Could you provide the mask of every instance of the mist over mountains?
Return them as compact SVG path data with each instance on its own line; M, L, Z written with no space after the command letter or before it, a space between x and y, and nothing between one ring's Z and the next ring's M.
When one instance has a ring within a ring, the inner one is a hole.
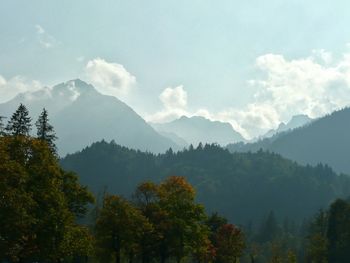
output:
M321 163L330 165L335 171L350 174L350 164L349 160L350 152L350 137L349 133L350 127L350 108L345 108L313 121L306 125L296 129L276 134L270 138L263 139L254 143L249 143L245 144L241 143L229 145L228 149L233 152L245 152L250 151L255 152L261 149L278 153L287 158L296 161L301 164L309 164L314 165Z
M35 120L44 107L48 110L50 119L58 135L57 145L61 156L77 151L96 141L103 139L108 141L115 140L118 144L135 149L157 153L164 152L170 148L176 151L192 144L197 145L201 143L218 143L224 145L245 140L242 136L232 128L231 124L215 121L211 121L202 117L193 117L189 118L184 116L172 122L163 124L149 124L129 106L115 97L100 94L93 86L77 79L59 84L51 88L46 87L38 91L22 93L6 103L0 104L0 114L9 118L21 102L30 110L31 117Z
M291 119L291 120L286 123L283 122L278 125L277 129L273 129L269 131L260 138L268 138L273 136L279 133L293 130L294 129L301 127L313 121L313 119L306 115L302 114L298 115L294 115Z
M129 106L113 96L102 95L91 85L78 79L65 82L50 88L44 88L38 91L19 94L13 99L0 105L1 114L9 118L20 103L24 103L28 108L34 121L44 107L48 110L50 120L59 138L57 142L60 156L78 151L94 142L102 140L109 141L113 140L118 144L134 149L156 153L163 153L171 147L173 151L177 151L192 144L196 147L200 143L216 143L222 146L229 145L228 149L233 152L257 151L262 149L278 153L285 157L303 164L315 165L322 163L330 165L335 171L350 174L350 165L347 158L350 154L350 137L347 132L350 128L350 109L341 110L319 119L313 120L305 115L294 116L287 124L281 123L278 129L269 132L264 138L252 143L247 143L241 135L233 129L229 123L209 120L199 116L189 117L184 116L168 123L148 123Z
M90 144L101 139L109 140L114 140L122 145L132 148L147 151L157 152L162 152L171 147L175 150L179 148L173 141L159 134L149 125L131 108L123 102L114 97L100 94L93 86L78 79L56 85L52 89L48 88L32 93L24 93L17 96L13 99L0 105L0 113L8 117L13 113L20 103L24 103L29 110L33 119L35 120L44 106L48 111L50 120L55 128L58 138L57 144L60 156L80 150Z
M173 121L166 123L152 123L151 125L159 132L166 136L166 134L175 135L178 137L183 139L188 145L191 144L197 146L200 142L205 143L217 143L224 146L230 143L245 141L241 134L236 131L232 128L231 124L223 122L217 121L212 121L207 119L203 117L197 116L190 117L182 116L182 117Z

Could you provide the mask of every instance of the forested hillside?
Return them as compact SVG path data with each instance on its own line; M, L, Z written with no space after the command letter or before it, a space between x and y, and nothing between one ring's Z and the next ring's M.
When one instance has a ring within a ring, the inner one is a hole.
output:
M128 149L113 142L98 142L60 161L55 142L57 137L48 117L48 112L44 109L35 123L36 137L31 136L32 122L26 107L21 103L6 125L0 117L0 262L65 262L69 263L122 262L206 262L210 263L253 262L346 262L349 257L349 202L336 198L349 196L350 180L347 175L337 175L327 166L301 166L276 154L260 151L256 153L232 153L214 144L191 146L181 152L174 153L171 149L164 154L156 155ZM97 195L97 202L86 186L80 185L79 178L74 172L67 172L64 168L80 172L80 180L91 187ZM328 210L318 210L330 206Z
M239 152L256 151L262 149L278 153L287 158L299 162L297 163L316 165L322 163L330 165L335 171L350 174L350 164L349 160L350 152L350 135L348 131L350 130L350 108L346 108L314 121L306 126L284 133L275 135L274 137L265 139L254 143L242 144L244 143L228 145L228 149L232 152Z
M156 155L128 149L120 146L113 142L109 143L102 141L93 144L80 152L66 157L60 162L65 169L77 172L80 176L82 183L88 185L95 193L103 192L106 188L108 192L129 196L140 181L151 180L157 182L169 175L185 176L197 191L199 201L204 203L209 211L218 211L236 223L245 223L258 220L267 215L269 211L274 210L278 218L283 219L287 217L294 220L300 220L312 214L321 208L326 206L337 197L343 197L350 194L350 178L345 175L336 175L329 166L319 165L315 167L302 166L283 158L277 154L260 151L256 153L232 153L216 145L200 145L196 148L191 147L183 151L175 153L170 150L166 154Z

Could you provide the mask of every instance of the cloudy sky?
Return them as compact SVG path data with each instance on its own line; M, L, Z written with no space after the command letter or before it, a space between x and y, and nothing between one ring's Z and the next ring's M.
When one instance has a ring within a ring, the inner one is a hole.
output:
M62 0L58 1L34 0L29 1L3 0L0 7L0 103L8 100L20 92L40 89L44 84L49 86L72 79L80 78L94 84L100 92L115 96L126 102L148 121L159 122L169 121L182 115L200 115L212 119L226 121L248 138L259 135L298 114L307 114L311 117L318 117L350 104L350 1L258 0L253 1L213 0L154 0L146 1L126 0L122 1Z

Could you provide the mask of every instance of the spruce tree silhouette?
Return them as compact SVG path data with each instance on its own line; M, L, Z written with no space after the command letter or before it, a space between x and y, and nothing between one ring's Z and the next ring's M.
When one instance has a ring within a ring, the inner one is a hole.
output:
M44 108L38 119L35 124L37 128L37 138L41 140L46 141L52 152L52 153L56 154L57 153L57 149L55 144L55 140L57 139L53 126L49 123L48 114L47 110Z
M6 127L6 131L8 135L17 136L29 136L29 134L31 130L31 118L29 117L29 113L26 107L22 104L20 104L18 108L14 114L13 114Z

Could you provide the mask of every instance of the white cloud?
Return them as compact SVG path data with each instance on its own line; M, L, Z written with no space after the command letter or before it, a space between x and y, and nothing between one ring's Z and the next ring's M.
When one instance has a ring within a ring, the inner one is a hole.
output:
M259 91L255 95L255 100L244 108L239 110L235 109L228 110L227 114L237 121L239 125L249 137L258 136L270 129L275 128L282 121L288 121L293 115L300 114L306 114L311 117L316 118L349 105L350 99L350 56L346 54L338 62L331 64L332 58L332 54L323 50L312 51L313 56L298 59L290 60L281 55L272 54L268 54L258 57L256 61L256 65L259 70L265 74L263 78L259 79L249 80L249 84L257 87ZM316 59L321 57L321 62Z
M124 66L120 64L108 62L100 58L95 59L91 60L86 64L85 71L86 78L95 86L98 91L104 94L119 97L125 97L136 84L136 78L124 68Z
M320 58L321 60L321 62L323 62L327 64L331 63L333 59L333 57L332 53L327 51L323 49L314 49L313 51L312 49L312 53L316 58Z
M187 92L184 90L182 85L181 85L174 88L169 87L164 90L160 95L159 97L166 109L175 109L173 108L181 109L185 108L187 105Z
M7 80L2 76L0 74L0 103L2 103L10 100L20 93L23 93L28 91L33 92L38 90L42 88L41 82L33 80L28 80L24 77L20 76L16 76Z
M256 67L264 76L247 81L247 84L255 87L257 91L252 102L241 108L230 107L217 112L211 112L206 109L191 111L187 108L187 93L180 87L176 93L175 89L168 88L164 90L160 97L164 107L161 111L147 118L152 121L161 122L171 120L183 115L189 116L198 115L214 120L228 122L246 138L253 138L277 127L280 123L289 121L293 115L306 114L313 118L320 117L333 111L350 105L350 54L346 53L338 61L334 61L333 56L329 51L321 50L313 50L309 58L287 59L282 55L274 54L267 54L256 58ZM180 96L182 92L185 96Z
M168 87L160 94L159 98L163 106L162 110L152 115L146 117L148 121L153 122L163 122L170 121L184 115L188 115L187 106L187 92L184 90L182 85L181 85L174 88Z
M42 26L37 24L38 25L35 25L37 36L37 38L41 46L47 49L51 48L58 44L58 42L52 35L48 34Z

